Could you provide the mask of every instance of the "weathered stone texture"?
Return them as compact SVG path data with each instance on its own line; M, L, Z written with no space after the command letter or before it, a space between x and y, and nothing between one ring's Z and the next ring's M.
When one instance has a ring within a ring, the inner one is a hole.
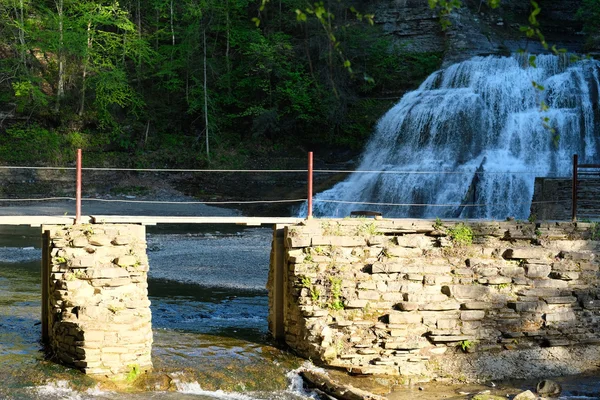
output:
M142 369L152 368L151 355L152 336L150 304L147 293L147 281L148 261L146 254L145 227L136 225L76 225L72 226L43 226L44 231L50 231L50 281L48 299L49 348L62 362L90 374L116 375L129 372L134 365Z
M311 220L287 228L285 234L285 303L284 330L287 344L302 355L329 365L351 369L354 373L441 376L444 369L437 366L464 356L515 359L520 358L504 355L548 347L591 346L600 343L600 261L596 256L599 241L591 240L589 224L563 223L532 224L514 221L466 223L473 229L474 245L459 247L453 244L446 232L455 222L445 221L442 228L426 220ZM491 362L477 374L499 376L505 372L493 368ZM312 237L318 237L318 243L337 243L310 245ZM531 374L538 368L532 364Z

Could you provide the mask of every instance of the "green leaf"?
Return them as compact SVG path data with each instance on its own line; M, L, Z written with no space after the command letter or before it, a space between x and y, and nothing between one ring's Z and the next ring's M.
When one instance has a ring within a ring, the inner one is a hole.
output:
M299 9L296 9L295 11L296 13L297 22L298 21L302 22L306 22L307 20L307 15Z
M528 61L530 66L534 68L537 68L536 61L536 56L534 55L530 55Z

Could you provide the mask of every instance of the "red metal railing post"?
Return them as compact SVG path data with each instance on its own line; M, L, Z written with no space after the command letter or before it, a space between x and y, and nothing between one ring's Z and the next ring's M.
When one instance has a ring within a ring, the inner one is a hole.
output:
M307 215L307 219L312 219L313 197L313 152L309 152L308 155L308 200Z
M75 224L79 224L81 217L81 191L82 183L81 185L82 175L81 171L82 169L82 150L77 148L76 178L76 213Z
M574 153L573 158L572 183L572 220L574 223L577 219L577 202L578 180L578 155Z

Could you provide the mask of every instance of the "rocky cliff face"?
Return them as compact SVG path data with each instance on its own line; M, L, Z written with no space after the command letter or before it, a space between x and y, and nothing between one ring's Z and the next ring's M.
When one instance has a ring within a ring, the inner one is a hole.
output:
M545 51L537 39L528 40L520 30L520 26L527 25L530 12L530 3L522 0L502 0L501 6L496 9L490 9L484 0L466 0L462 8L454 12L451 18L452 26L446 31L442 30L436 13L429 8L427 0L385 0L377 2L373 5L377 24L381 25L386 34L393 36L397 44L405 52L444 52L444 64L455 63L477 55L506 54L522 49L534 53L541 53ZM575 15L582 2L581 0L557 0L543 3L539 19L542 24L542 30L549 44L575 52L581 52L584 40L581 30L581 23L576 19Z

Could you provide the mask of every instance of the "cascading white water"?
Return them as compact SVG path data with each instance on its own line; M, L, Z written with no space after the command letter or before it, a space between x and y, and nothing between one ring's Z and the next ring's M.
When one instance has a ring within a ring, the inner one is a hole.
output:
M435 72L416 90L407 94L378 122L375 133L368 143L357 171L385 171L381 173L354 172L347 179L315 197L314 214L320 216L344 217L354 210L377 210L389 217L425 217L528 218L535 176L571 176L572 154L579 154L580 159L592 163L600 150L600 112L598 96L600 91L600 63L591 59L571 63L567 56L538 55L534 67L529 66L526 56L516 55L512 57L477 57ZM533 82L545 87L543 91L536 89ZM368 204L349 204L360 201ZM548 110L541 110L544 102Z

